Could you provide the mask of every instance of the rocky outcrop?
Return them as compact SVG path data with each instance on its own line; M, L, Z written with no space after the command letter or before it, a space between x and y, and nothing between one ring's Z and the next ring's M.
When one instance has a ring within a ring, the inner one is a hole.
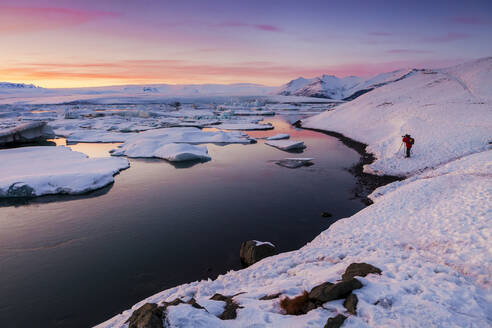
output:
M382 271L378 268L370 264L364 263L351 263L347 268L345 272L342 276L343 281L344 280L349 280L357 276L365 277L369 274L378 274L380 275Z
M30 123L23 124L13 128L4 130L0 130L0 145L32 142L42 140L49 138L54 138L55 135L51 127L46 124L46 122L34 122Z
M251 265L267 257L277 254L277 249L272 243L268 242L262 242L254 240L250 240L242 243L240 250L240 259L243 264L247 266Z

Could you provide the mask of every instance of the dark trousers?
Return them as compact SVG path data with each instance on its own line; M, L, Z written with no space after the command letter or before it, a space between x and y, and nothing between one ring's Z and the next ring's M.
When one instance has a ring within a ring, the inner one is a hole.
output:
M410 153L411 147L407 147L406 150L406 157L410 157Z

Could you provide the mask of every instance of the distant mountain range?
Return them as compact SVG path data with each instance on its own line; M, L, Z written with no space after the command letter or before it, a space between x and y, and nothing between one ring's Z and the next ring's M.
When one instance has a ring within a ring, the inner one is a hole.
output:
M40 88L32 84L16 83L4 82L0 82L0 88L5 89L29 89Z
M340 100L351 100L378 87L394 82L398 81L411 75L418 70L412 69L403 69L385 73L383 73L367 79L360 77L352 76L341 78L331 75L323 75L319 77L308 79L301 77L291 81L281 87L276 93L280 95L291 96L299 96L316 97Z

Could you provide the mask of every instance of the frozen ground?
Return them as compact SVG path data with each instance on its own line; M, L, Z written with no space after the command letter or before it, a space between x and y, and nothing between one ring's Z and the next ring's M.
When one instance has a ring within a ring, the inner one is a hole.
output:
M113 176L120 171L129 167L128 160L121 158L89 158L83 153L72 151L66 147L53 147L40 146L36 147L26 147L0 150L0 172L2 172L0 179L0 197L14 197L37 196L62 193L67 194L80 194L104 187L114 181Z
M146 303L161 303L181 297L185 302L192 297L207 310L184 304L167 308L164 325L171 327L323 327L329 317L342 313L348 316L343 327L487 327L492 325L492 253L490 247L492 231L492 151L489 144L491 127L490 93L492 89L491 58L444 70L418 71L409 78L382 87L334 110L303 121L307 127L339 132L369 145L368 151L374 152L377 160L365 170L381 174L407 175L408 179L381 187L371 194L374 203L351 217L338 221L311 242L299 250L267 258L246 269L228 272L216 279L189 283L166 290L144 300L97 327L127 327L126 321L134 310ZM326 302L323 307L298 316L284 314L278 303L285 296L295 296L326 281L335 282L352 262L367 262L381 269L383 274L359 278L364 287L353 292L358 296L357 316L346 313L341 301ZM209 300L215 294L236 295L234 299L240 306L235 320L222 320L217 317L223 310L225 302ZM396 154L403 133L410 133L416 137L414 158L407 160ZM280 299L260 300L262 296L281 293Z

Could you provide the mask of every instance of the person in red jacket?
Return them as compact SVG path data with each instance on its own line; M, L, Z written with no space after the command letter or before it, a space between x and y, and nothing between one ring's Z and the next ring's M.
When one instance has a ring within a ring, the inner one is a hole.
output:
M407 158L410 157L410 152L412 147L414 143L414 139L408 134L405 134L407 135L403 136L402 142L405 143L406 149L406 156Z

